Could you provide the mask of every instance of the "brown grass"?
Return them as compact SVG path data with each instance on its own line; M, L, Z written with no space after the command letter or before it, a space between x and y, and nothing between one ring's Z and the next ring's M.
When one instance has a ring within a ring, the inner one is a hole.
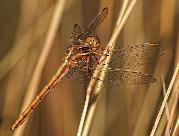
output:
M56 35L59 25L60 24L64 9L65 1L66 0L59 1L58 0L55 6L51 22L49 26L49 28L47 32L47 36L46 36L43 48L38 60L38 61L33 74L30 82L26 93L23 102L23 104L20 111L21 111L21 113L25 110L28 105L29 105L36 95L39 84L41 77L42 71L46 63L47 59L49 55L49 53L52 47L54 39ZM22 136L24 135L24 131L26 127L27 123L27 119L26 121L20 128L15 131L14 136Z
M111 55L106 58L105 53L106 55L109 50L112 51L114 49L115 43L122 29L130 14L137 0L132 0L123 16L120 13L119 16L117 20L116 26L109 42L104 51L102 56L101 57L99 61L102 62L104 59L104 63L107 64L108 64L111 58ZM83 111L79 127L78 131L77 136L81 136L81 134L85 136L86 135L88 135L89 127L90 129L92 119L94 114L95 108L93 104L92 108L89 108L89 112L87 113L91 114L87 118L85 126L84 125L84 124L85 119L88 108L90 97L97 78L91 78L91 80L88 86L87 91L85 103L83 110ZM99 77L100 79L104 79L105 75L104 74L105 72L99 74L100 70L102 69L106 69L107 67L107 65L102 67L103 62L101 65L97 66L94 72L92 77ZM98 86L95 92L95 93L99 93L102 87L102 83L100 83L98 82L97 86ZM84 132L82 132L83 127L83 125L84 127ZM125 2L124 3L126 6Z

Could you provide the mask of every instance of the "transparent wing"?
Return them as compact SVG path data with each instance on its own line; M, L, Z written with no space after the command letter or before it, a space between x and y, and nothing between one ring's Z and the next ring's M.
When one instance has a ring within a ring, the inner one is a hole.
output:
M70 47L74 45L74 44L78 44L79 38L78 38L81 33L82 33L81 30L80 26L77 24L75 24L73 30L72 35L71 33L70 39L67 45L69 45L67 47L69 48Z
M109 68L105 71L106 75L106 76L104 80L101 79L97 77L94 77L100 82L104 82L104 85L108 87L112 87L127 86L134 85L147 84L155 82L156 80L153 76L153 75L148 74L137 71L126 70L118 69L113 69ZM91 68L91 71L87 73L86 72L82 67L76 67L72 69L71 69L67 76L69 78L70 78L76 83L80 85L84 85L85 84L87 86L92 76L93 70L93 68Z
M77 24L74 25L73 31L71 35L70 40L67 45L68 48L74 45L74 44L78 44L79 39L84 39L88 36L91 35L91 34L96 28L98 26L103 22L106 17L108 13L108 8L104 8L101 13L96 16L96 17L90 24L82 33L82 31L79 25Z
M66 76L66 77L70 78L73 82L81 86L87 86L90 80L92 75L92 71L88 71L87 73L86 69L85 69L82 67L75 67L71 69Z
M98 14L95 18L90 24L83 32L79 37L79 39L83 39L92 34L93 31L94 33L94 31L104 20L107 16L108 12L108 8L107 7L103 9L101 13Z
M80 26L77 24L75 24L73 30L71 37L71 40L74 42L78 42L78 36L82 33L81 30Z
M127 86L134 85L147 84L155 82L156 80L153 76L153 75L148 74L137 71L126 70L118 69L111 69L109 68L106 72L106 76L104 80L97 79L100 81L104 82L104 85L108 87L112 87Z
M151 63L156 62L153 60L156 60L158 58L160 50L160 46L157 44L143 43L145 44L140 44L129 46L120 47L113 51L114 52L109 52L109 54L112 53L112 58L110 62L109 61L110 67L115 68L126 68L130 69L144 65L147 65L150 61Z

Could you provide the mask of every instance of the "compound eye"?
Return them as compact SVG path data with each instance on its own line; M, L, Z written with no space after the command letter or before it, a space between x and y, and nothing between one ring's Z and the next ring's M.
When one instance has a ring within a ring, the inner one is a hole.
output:
M93 39L94 44L97 44L98 41L95 39Z

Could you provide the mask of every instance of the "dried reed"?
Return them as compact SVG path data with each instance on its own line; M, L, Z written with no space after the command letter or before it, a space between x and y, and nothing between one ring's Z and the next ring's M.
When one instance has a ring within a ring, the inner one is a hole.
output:
M137 0L132 0L127 9L123 17L119 16L118 21L116 21L120 24L116 24L116 26L113 33L111 38L103 53L103 54L100 59L99 62L102 62L102 64L97 66L94 72L92 77L98 77L99 73L102 67L103 62L104 63L107 64L109 61L111 57L111 56L106 57L104 54L106 54L109 50L112 51L113 49L118 36L122 29L130 14L133 8L136 3ZM88 112L89 117L86 122L87 122L85 126L84 125L89 102L93 87L94 87L96 80L96 78L91 78L90 82L87 89L85 104L83 110L83 111L80 122L77 135L78 136L84 135L84 136L88 135L88 133L91 123L91 121L93 117L95 109L94 107L92 108L93 110ZM102 86L102 84L98 84L100 85L97 85L99 90L101 90ZM100 73L101 74L100 77L102 80L105 76L104 73L102 74ZM105 60L104 61L104 62L101 61ZM84 126L84 131L83 129Z
M48 56L51 48L53 44L54 39L58 29L63 13L65 5L65 0L58 0L55 6L54 12L52 18L47 34L45 41L44 46L42 50L41 54L37 63L37 65L31 79L31 81L28 88L27 92L24 99L23 104L21 108L21 112L26 108L35 96L37 91L38 86L40 79L42 71ZM26 127L26 123L24 123L24 125L15 131L14 136L22 136Z
M165 96L159 111L156 119L151 132L150 135L150 136L154 136L158 126L161 118L163 114L163 112L167 103L167 101L169 97L172 90L172 88L176 80L176 78L178 74L179 68L179 62L177 65L174 73L169 86L168 88Z
M19 40L18 39L14 46L0 62L0 79L1 79L17 64L25 55L34 44L32 43L34 42L43 36L43 34L47 31L48 25L49 19L50 21L50 16L54 8L54 5L51 5L39 18L30 28ZM35 38L32 42L32 34ZM9 63L10 61L8 60L14 60ZM34 30L36 30L36 33L34 33Z
M162 88L163 92L163 94L165 98L166 92L166 88L163 74L161 74L162 80L163 90ZM168 103L167 103L165 108L167 117L167 120L169 120L169 115L170 117L169 113L170 115L169 110Z
M173 88L175 88L173 90L175 98L174 96L174 98L172 106L170 113L170 114L167 125L165 131L165 136L169 136L167 135L171 134L172 126L175 116L175 113L178 113L177 108L178 100L179 96L178 98L179 94L179 79L176 79L176 81Z
M176 123L173 130L172 135L173 136L178 136L179 132L179 116L178 114L176 121Z

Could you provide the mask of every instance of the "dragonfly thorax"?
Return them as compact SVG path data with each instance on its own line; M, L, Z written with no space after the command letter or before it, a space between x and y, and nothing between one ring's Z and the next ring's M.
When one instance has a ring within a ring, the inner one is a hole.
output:
M69 49L67 53L66 51L65 60L71 61L72 63L71 67L75 67L76 66L81 65L81 66L85 64L85 65L89 65L88 64L91 60L92 58L95 61L99 60L98 59L98 55L97 55L100 48L100 42L98 38L94 36L88 36L87 38L83 40L79 39L79 43L75 45L74 45L70 48Z
M98 38L93 36L89 36L84 40L79 40L79 46L77 46L78 53L86 53L95 51L99 49L100 47L100 42Z

